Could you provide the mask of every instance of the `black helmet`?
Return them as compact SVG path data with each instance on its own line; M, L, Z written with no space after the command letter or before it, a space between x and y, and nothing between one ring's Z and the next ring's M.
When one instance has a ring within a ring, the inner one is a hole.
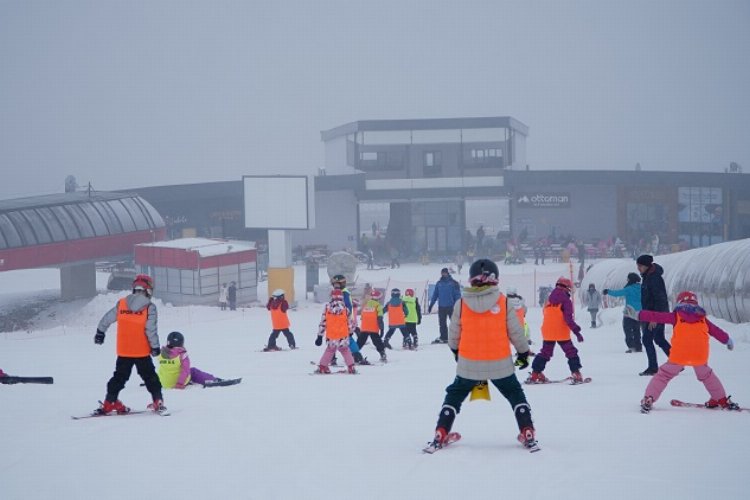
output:
M470 266L469 273L470 281L473 285L494 284L498 284L499 272L497 265L492 261L488 259L479 259Z
M627 275L627 278L628 284L639 283L641 280L640 276L636 273L632 272Z
M393 297L397 297L401 295L400 289L398 288L393 288L391 291L391 296Z
M170 333L167 337L167 346L171 348L176 347L184 347L184 335L179 332L175 331Z

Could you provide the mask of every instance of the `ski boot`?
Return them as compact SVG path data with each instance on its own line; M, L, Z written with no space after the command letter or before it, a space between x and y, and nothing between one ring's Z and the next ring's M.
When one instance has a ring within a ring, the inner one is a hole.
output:
M652 409L653 408L654 398L651 396L645 396L641 401L640 411L644 414L648 414Z
M417 335L413 335L412 342L412 348L413 350L417 350L418 346L418 339Z
M435 431L434 440L428 444L428 448L433 448L431 449L437 450L442 448L448 434L447 430L439 426Z
M436 338L436 339L432 341L432 344L447 344L447 340L444 340L440 338Z
M352 374L357 374L358 372L356 370L354 365L352 364L353 365L348 365L347 369L347 373Z
M539 384L546 383L549 381L545 375L541 372L532 371L527 379L524 383L531 384Z
M386 338L384 341L384 347L388 349L392 349L392 346L390 344L389 339Z
M329 367L324 365L319 365L317 369L313 372L315 373L320 374L330 374L331 372Z
M657 370L653 370L648 368L642 372L639 373L640 376L652 376L656 374L657 372Z
M386 352L382 352L381 354L380 352L380 362L383 363L387 363L387 357L385 353Z
M95 413L105 415L110 414L114 412L121 415L129 413L131 411L129 407L124 406L124 405L120 400L112 401L105 400L104 402L100 402L100 407L94 411Z
M263 352L268 352L279 351L283 350L279 347L275 346L268 346L263 349Z
M574 384L579 384L583 383L583 378L580 372L581 371L575 371L571 373L571 383Z
M518 440L525 448L531 452L535 452L540 450L538 443L535 438L535 431L533 427L524 427L520 432L518 436Z
M730 400L731 396L727 396L717 400L711 399L705 403L705 406L712 409L717 408L725 410L739 410L739 405Z
M355 363L358 365L372 365L372 363L370 363L366 357L361 357L363 358Z
M162 400L160 399L155 399L153 402L147 405L147 409L151 410L156 413L162 414L166 413L167 409L164 405Z

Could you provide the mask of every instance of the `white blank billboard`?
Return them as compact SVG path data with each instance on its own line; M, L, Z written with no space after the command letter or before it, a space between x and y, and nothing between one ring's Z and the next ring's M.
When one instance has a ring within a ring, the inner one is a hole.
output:
M306 176L243 176L244 194L244 219L246 228L271 229L309 229L308 206L308 180Z

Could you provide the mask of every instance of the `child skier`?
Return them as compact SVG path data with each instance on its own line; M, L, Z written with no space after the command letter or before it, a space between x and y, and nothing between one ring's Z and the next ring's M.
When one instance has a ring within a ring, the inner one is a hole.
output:
M343 294L338 288L331 291L330 301L326 304L319 327L319 332L315 342L315 346L321 346L325 335L327 346L319 362L319 366L315 373L327 374L331 373L329 366L334 354L338 350L342 355L347 366L348 372L352 374L356 373L354 362L349 346L349 336L351 335L349 313L344 303Z
M189 383L204 384L209 382L222 380L213 375L191 366L191 362L184 345L184 337L182 333L175 331L167 335L167 345L161 348L161 352L158 360L159 364L158 375L162 387L169 389L185 389Z
M641 413L649 413L653 406L670 381L688 366L692 366L698 380L702 382L710 395L710 399L705 403L705 407L732 410L738 410L740 406L731 401L718 377L708 365L709 351L709 335L726 345L729 350L733 350L734 345L732 340L726 332L708 320L704 309L698 305L696 293L684 291L677 295L675 310L671 312L662 312L643 310L636 314L630 309L629 315L636 315L638 320L673 325L672 343L668 360L659 367L658 371L648 384L641 402Z
M262 351L277 351L282 350L276 345L276 341L280 333L283 333L288 343L290 349L295 349L296 345L293 333L289 330L290 322L287 313L289 305L285 297L285 293L283 289L276 289L272 294L267 303L266 308L271 312L272 327L272 331L269 337L267 346Z
M457 361L456 377L451 385L446 388L446 395L438 418L434 439L424 451L432 452L444 445L463 402L478 383L490 380L508 401L513 409L520 433L517 439L530 451L539 451L529 405L522 387L516 377L511 348L511 343L518 352L518 359L527 362L529 351L527 341L517 317L509 308L507 300L498 287L498 269L495 263L486 259L479 259L470 266L470 287L464 288L462 297L457 303L450 323L448 343Z
M337 274L332 277L330 281L333 289L338 289L342 291L343 300L348 312L351 323L350 332L354 333L357 329L357 309L359 305L357 301L352 299L350 291L346 288L347 282L345 275ZM357 343L352 334L349 338L349 348L356 364L363 365L370 365L371 363L361 354ZM335 352L331 364L335 366L337 363Z
M597 328L597 315L601 306L602 301L601 294L597 291L594 283L590 283L588 286L588 290L583 294L583 302L587 307L587 309L591 316L591 328Z
M417 325L421 323L421 307L413 289L409 288L405 290L405 295L402 300L406 306L407 310L405 321L405 326L411 341L410 348L416 350L418 346L418 338Z
M131 294L119 300L116 306L109 310L100 320L94 340L95 344L103 345L106 331L112 323L117 323L117 359L114 373L108 383L105 400L95 412L99 414L109 414L113 412L124 414L131 411L118 398L120 391L125 387L134 366L135 366L154 402L147 407L159 413L165 412L166 408L163 404L162 387L150 356L157 357L160 353L157 325L157 308L151 301L153 290L153 280L149 275L139 274L133 281Z
M516 287L507 287L507 296L509 310L513 311L522 327L529 346L532 344L529 334L529 326L525 319L527 311L527 307L522 296L518 295ZM529 353L533 356L533 352L529 349Z
M406 328L406 317L409 313L406 305L401 298L400 291L397 287L391 290L391 298L384 310L384 314L388 314L389 325L389 329L385 335L384 344L387 349L392 349L389 341L396 329L399 329L403 337L403 349L411 349L411 339L409 333Z
M640 277L637 273L632 272L627 275L627 283L624 288L615 290L605 289L601 292L604 296L609 295L615 297L625 297L626 306L623 310L623 328L627 349L625 353L642 352L640 325L638 320L627 316L626 309L628 306L638 313L642 309Z
M381 362L386 363L387 359L384 346L381 337L384 328L383 319L383 309L380 301L382 294L379 290L374 289L370 292L370 296L361 310L361 329L356 341L360 350L366 343L368 339L371 339L377 351L380 355Z
M573 305L570 298L572 283L568 278L560 277L557 281L555 288L550 295L543 310L542 336L543 340L542 348L535 357L532 366L532 372L525 383L545 383L549 381L543 374L546 364L552 357L555 345L559 344L568 359L568 365L571 372L571 382L576 383L583 383L583 378L580 372L581 364L578 352L570 339L570 333L573 332L579 342L584 342L583 337L580 332L580 326L573 320Z

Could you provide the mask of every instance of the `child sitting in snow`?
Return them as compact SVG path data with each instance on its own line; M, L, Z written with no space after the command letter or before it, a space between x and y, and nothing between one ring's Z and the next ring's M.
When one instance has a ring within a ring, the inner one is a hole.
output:
M719 379L707 363L709 355L709 334L732 350L734 346L733 341L726 332L708 320L704 309L699 306L695 292L683 291L677 297L677 304L673 312L662 312L643 310L637 313L630 308L628 315L640 321L674 325L671 348L668 361L659 367L658 371L648 385L641 403L641 412L648 413L670 381L688 366L692 366L699 381L703 383L711 397L705 404L707 408L718 408L737 411L740 407L730 399Z
M158 376L163 388L185 389L189 383L204 384L208 382L218 382L222 380L209 373L200 370L192 366L184 345L184 335L176 331L170 333L167 338L167 345L161 348L161 352L158 358L159 367L158 370Z

